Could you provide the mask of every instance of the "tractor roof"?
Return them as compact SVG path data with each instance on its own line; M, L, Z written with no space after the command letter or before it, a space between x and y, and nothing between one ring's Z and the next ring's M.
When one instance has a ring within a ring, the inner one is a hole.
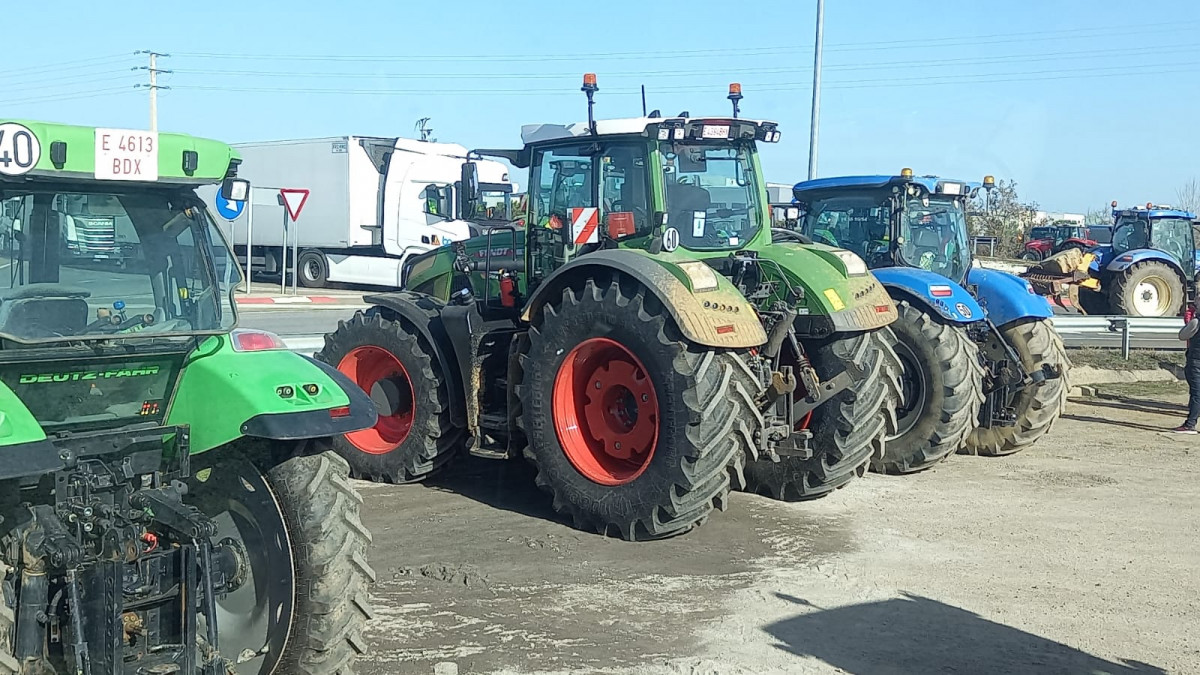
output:
M661 125L672 126L682 126L686 124L703 123L709 120L720 123L752 124L756 127L768 126L773 128L777 124L771 121L737 118L717 117L677 117L673 118L643 117L596 120L597 134L601 136L618 135L645 135L650 128ZM521 130L522 143L526 144L577 137L587 137L591 135L587 121L568 124L542 124L524 125Z
M0 118L0 124L11 123L23 125L37 137L40 147L40 156L35 166L27 173L14 177L0 175L1 180L14 180L55 178L73 180L96 180L96 157L100 131L117 132L118 137L122 130ZM128 131L132 134L157 134L157 179L143 182L199 184L219 182L225 178L232 162L240 162L240 155L226 143L179 133ZM195 153L193 169L185 170L185 153ZM109 139L114 143L119 142L113 138Z
M1193 213L1189 211L1172 208L1168 206L1160 206L1152 205L1151 208L1137 207L1122 209L1114 209L1113 214L1117 217L1124 215L1128 215L1137 216L1144 215L1151 219L1162 218L1178 218L1190 220L1194 220L1197 216Z
M922 186L931 193L939 192L939 185L956 184L963 186L959 194L968 194L972 189L980 187L980 183L953 180L930 175L909 177L885 175L860 175L812 179L796 183L792 193L798 198L807 193L830 190L861 188L884 188L914 183Z

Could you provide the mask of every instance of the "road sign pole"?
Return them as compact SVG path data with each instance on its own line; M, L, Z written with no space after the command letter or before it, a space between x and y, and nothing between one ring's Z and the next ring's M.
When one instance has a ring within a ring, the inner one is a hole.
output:
M247 219L246 253L245 272L245 293L248 297L251 293L253 268L252 259L253 223L253 188L251 185L247 191L247 199L245 207Z
M289 215L285 207L283 217L283 228L284 226L281 254L281 295L286 295L288 246L288 236L290 231L289 224Z
M299 274L298 259L298 248L299 238L298 225L295 220L292 221L293 237L292 261L293 267L293 295L298 295L298 278Z

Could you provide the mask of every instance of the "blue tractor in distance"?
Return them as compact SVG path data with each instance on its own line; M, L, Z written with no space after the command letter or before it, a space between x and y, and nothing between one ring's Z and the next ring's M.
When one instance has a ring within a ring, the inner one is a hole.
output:
M1114 225L1111 243L1093 248L1090 252L1096 256L1089 268L1090 276L1099 280L1099 290L1080 289L1080 303L1088 313L1107 313L1147 317L1169 317L1181 314L1198 267L1198 256L1194 226L1200 226L1194 213L1148 203L1143 207L1119 209L1115 200L1112 204Z
M776 232L779 241L796 236L852 250L862 257L899 306L899 320L891 326L905 371L898 433L885 443L885 455L872 463L876 471L907 473L925 469L955 451L968 454L1005 455L1024 449L1046 433L1060 414L1066 399L1068 362L1062 342L1050 323L1051 307L1026 281L1008 273L974 267L967 239L966 203L980 188L991 189L995 182L988 176L982 185L914 174L906 168L897 176L858 176L815 179L794 185L798 235L785 229Z

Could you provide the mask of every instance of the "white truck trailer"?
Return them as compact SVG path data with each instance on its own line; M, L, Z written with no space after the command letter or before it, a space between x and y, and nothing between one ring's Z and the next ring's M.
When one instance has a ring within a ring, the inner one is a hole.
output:
M242 158L238 176L251 181L253 218L249 246L251 274L278 275L297 268L299 285L314 288L333 282L389 287L399 286L401 266L406 258L472 235L480 224L508 222L512 189L504 163L475 159L486 199L475 214L459 214L458 186L467 149L461 145L382 137L344 136L236 144ZM284 236L285 209L278 197L279 188L310 190L299 217ZM248 219L245 208L235 220L221 223L230 229L236 254L246 264ZM293 241L298 242L296 261L292 261ZM206 195L211 204L216 192Z

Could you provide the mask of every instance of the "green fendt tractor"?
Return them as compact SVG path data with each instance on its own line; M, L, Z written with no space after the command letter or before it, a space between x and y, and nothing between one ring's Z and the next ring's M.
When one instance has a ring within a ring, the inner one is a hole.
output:
M0 265L0 674L349 673L361 648L371 570L364 556L371 537L358 518L361 499L349 484L346 462L329 450L328 438L374 425L377 413L368 397L333 368L287 351L271 333L238 330L231 290L241 279L225 240L193 189L219 183L226 197L245 200L247 184L235 178L239 158L228 145L187 135L4 121L0 125L0 225L5 233ZM70 246L67 233L108 233L89 240L85 256Z
M553 507L583 529L640 540L686 532L724 504L731 485L794 500L821 496L861 473L893 423L900 365L880 330L897 317L893 302L855 254L830 247L772 244L768 203L755 143L778 141L776 123L731 118L649 117L595 121L592 111L595 76L587 76L588 123L526 126L521 150L479 150L529 170L529 214L524 222L408 259L403 266L403 290L365 298L374 306L338 326L319 355L369 392L381 411L377 425L334 441L357 477L398 482L422 479L445 465L461 449L498 459L523 455L536 466L538 486L553 495ZM466 162L459 190L467 214L480 197L475 164Z

